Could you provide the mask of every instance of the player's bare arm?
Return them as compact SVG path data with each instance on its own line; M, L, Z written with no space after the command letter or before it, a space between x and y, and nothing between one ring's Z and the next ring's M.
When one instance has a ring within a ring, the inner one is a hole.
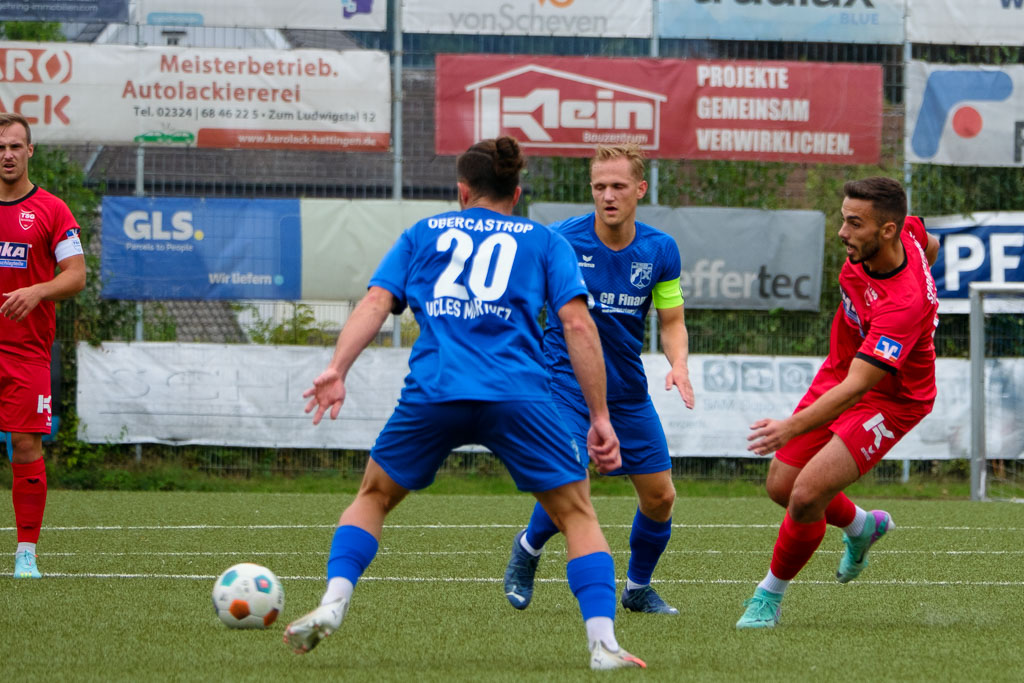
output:
M824 424L855 404L873 387L887 375L887 371L856 357L852 362L846 378L840 383L825 393L805 409L783 420L763 419L751 424L752 433L747 438L752 442L747 449L758 455L768 455L778 450L792 438Z
M927 243L924 248L925 255L929 266L933 266L936 262L940 246L938 238L934 235L928 234Z
M608 472L621 467L621 461L618 440L611 426L606 398L606 381L604 361L599 335L583 298L577 297L567 303L557 312L563 327L566 345L574 372L587 404L591 422L591 428L588 434L588 453L601 473Z
M376 335L391 312L394 304L394 296L386 289L374 285L358 303L340 333L331 362L326 370L314 380L313 386L303 393L303 397L310 399L305 408L306 414L316 409L312 424L317 425L329 408L331 419L337 419L345 398L345 377L357 357Z
M17 322L23 321L42 300L55 301L65 300L74 296L84 289L86 282L86 265L84 257L80 254L65 258L58 263L60 271L53 279L9 292L2 293L3 300L0 304L0 314Z
M675 386L687 408L693 409L695 403L694 392L690 381L688 367L688 335L685 324L684 307L680 305L672 308L656 308L660 324L662 343L665 355L672 367L666 377L665 386L666 391L671 390Z

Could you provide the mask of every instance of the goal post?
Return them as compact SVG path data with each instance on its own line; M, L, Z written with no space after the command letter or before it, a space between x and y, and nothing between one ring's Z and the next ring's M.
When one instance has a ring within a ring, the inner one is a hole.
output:
M988 500L989 496L986 409L988 397L986 390L986 346L985 317L987 313L1024 314L1024 282L1012 283L969 283L969 345L970 367L970 413L971 435L970 486L972 500Z

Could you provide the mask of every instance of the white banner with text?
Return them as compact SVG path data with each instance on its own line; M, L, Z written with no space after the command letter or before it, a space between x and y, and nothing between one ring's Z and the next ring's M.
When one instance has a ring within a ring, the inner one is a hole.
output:
M423 33L592 37L598 38L615 37L650 38L652 34L652 0L635 0L631 2L616 0L505 0L501 2L481 2L477 0L402 0L402 30L406 33Z

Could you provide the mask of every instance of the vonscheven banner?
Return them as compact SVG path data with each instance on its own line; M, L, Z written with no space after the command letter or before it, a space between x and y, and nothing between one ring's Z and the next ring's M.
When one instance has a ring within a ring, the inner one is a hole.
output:
M906 0L908 16L907 27L907 38L910 42L965 45L1002 45L1020 47L1024 33L1024 0Z
M589 156L597 144L636 143L652 157L669 158L837 163L877 163L880 152L882 110L880 66L791 62L758 62L490 55L438 55L437 60L435 150L440 154L459 154L477 140L506 134L515 136L528 154Z
M132 300L200 299L355 300L363 296L379 261L406 227L427 216L457 209L455 202L420 200L292 200L106 197L102 201L102 297Z
M314 29L356 31L382 31L387 29L387 0L291 0L284 2L276 0L146 0L136 0L135 22L160 25Z
M652 0L636 0L629 2L614 0L506 0L502 2L481 2L477 0L402 0L402 30L406 33L423 33L592 37L620 37L649 38L652 34Z
M668 38L739 40L828 42L886 44L903 43L904 0L660 0L659 36Z
M939 255L932 270L937 286L941 313L969 313L969 284L974 283L1024 283L1024 212L977 212L970 216L945 216L924 218L928 232L937 236L940 241ZM1021 300L1008 300L1014 312L1021 312Z
M905 154L908 162L974 166L1024 166L1024 65L983 66L934 64L913 60L905 70L908 87L907 112L908 134L905 139Z
M777 211L746 209L690 207L678 208L643 205L638 207L637 219L653 226L672 236L678 244L682 260L681 286L687 309L771 310L778 308L789 310L815 311L819 309L823 265L824 215L816 211L782 210ZM531 203L528 217L545 224L593 211L593 204Z
M194 145L200 147L366 151L386 151L390 143L390 69L387 53L369 50L337 51L315 50L219 49L176 47L150 47L55 43L8 42L0 46L0 64L18 64L0 73L0 109L21 113L31 120L34 140L57 143Z
M112 22L123 23L129 20L129 0L62 0L48 1L42 0L24 1L14 1L0 0L0 20L7 21L78 22Z
M301 394L329 362L332 349L288 346L105 342L98 347L78 343L79 439L95 443L143 443L369 450L396 405L408 367L409 349L369 348L360 355L346 378L346 402L337 420L326 419L314 428ZM790 415L820 364L821 358L721 355L690 355L689 366L697 403L693 411L685 409L676 392L660 391L668 365L662 354L643 354L645 369L672 457L756 457L746 450L750 423L765 417L780 419ZM970 406L962 399L969 394L969 360L940 358L937 363L938 396L933 412L886 456L890 459L941 459L966 458L970 447ZM1024 457L1024 359L988 359L986 371L989 458Z

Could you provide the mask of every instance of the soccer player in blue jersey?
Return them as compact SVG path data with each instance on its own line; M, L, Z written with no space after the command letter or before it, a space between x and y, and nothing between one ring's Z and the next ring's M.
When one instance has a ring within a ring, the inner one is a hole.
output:
M557 223L551 227L566 237L576 253L593 303L592 313L602 341L607 377L607 397L612 423L621 444L622 467L605 474L630 476L639 500L629 540L631 553L621 603L631 611L678 615L678 610L665 602L650 585L652 574L670 539L675 490L671 477L671 464L663 428L649 396L647 380L641 357L646 317L652 302L658 315L664 352L671 366L665 381L665 390L677 389L686 407L693 409L694 396L688 373L688 338L679 283L682 262L674 238L635 219L638 202L646 194L643 153L637 145L598 147L591 163L591 187L596 211ZM566 330L557 318L549 317L544 334L544 349L556 403L578 442L584 443L590 419L582 390L574 377L566 345ZM543 507L537 505L526 529L516 535L504 578L505 595L514 608L525 609L531 601L537 564L544 544L559 530Z
M531 492L557 522L568 543L567 577L585 621L592 670L646 666L618 645L614 632L615 580L613 560L591 504L584 456L554 407L543 358L538 317L545 303L564 329L567 351L591 417L584 447L601 472L621 466L618 441L609 419L600 341L586 303L587 292L570 245L559 234L537 223L510 214L520 196L519 175L525 163L514 138L479 141L456 160L460 210L423 219L404 232L371 278L369 290L342 329L330 365L304 394L316 425L326 412L336 419L345 398L345 378L350 367L390 314L410 306L421 328L399 403L374 445L358 495L342 514L333 538L327 565L327 589L318 608L288 625L283 639L298 653L307 652L341 625L357 582L377 552L385 517L410 491L428 487L444 459L455 447L482 443L504 461L519 489Z

